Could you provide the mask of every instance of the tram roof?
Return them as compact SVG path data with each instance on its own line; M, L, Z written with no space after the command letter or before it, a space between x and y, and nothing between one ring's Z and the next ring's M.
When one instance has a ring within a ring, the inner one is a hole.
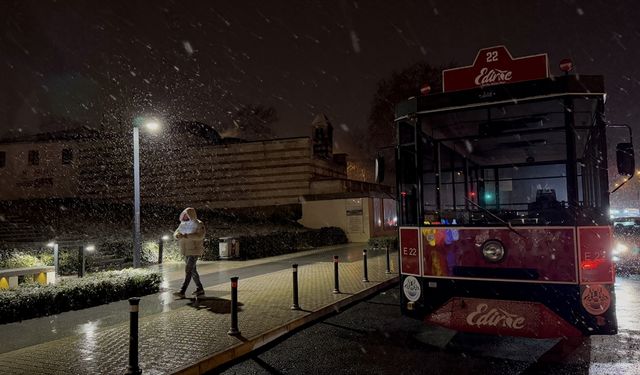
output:
M603 75L568 75L537 80L507 84L488 86L473 89L433 94L411 98L398 104L396 108L395 121L402 120L410 115L443 112L472 108L489 107L502 104L513 104L525 101L538 101L553 98L568 97L590 97L605 96Z

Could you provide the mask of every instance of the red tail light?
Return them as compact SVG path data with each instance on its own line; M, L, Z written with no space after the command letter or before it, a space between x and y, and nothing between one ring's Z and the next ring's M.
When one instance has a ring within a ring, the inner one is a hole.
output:
M596 269L601 265L604 263L604 259L593 259L591 260L583 260L581 264L583 270L592 270Z

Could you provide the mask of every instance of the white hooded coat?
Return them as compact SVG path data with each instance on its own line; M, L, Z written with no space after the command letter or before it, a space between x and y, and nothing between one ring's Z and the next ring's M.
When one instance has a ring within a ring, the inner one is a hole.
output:
M203 240L206 232L204 224L197 217L195 209L188 207L180 215L181 223L174 233L174 238L178 239L181 254L187 256L202 256L204 252ZM190 220L185 221L181 220L186 217ZM182 234L181 238L178 238L178 234Z

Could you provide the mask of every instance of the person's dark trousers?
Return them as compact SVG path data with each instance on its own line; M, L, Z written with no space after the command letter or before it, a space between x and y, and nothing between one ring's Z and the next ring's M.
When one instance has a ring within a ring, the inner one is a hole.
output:
M195 284L198 290L203 290L203 287L201 283L199 275L196 268L196 263L198 259L198 256L186 256L185 279L181 288L181 292L185 293L188 286L192 278L193 278Z

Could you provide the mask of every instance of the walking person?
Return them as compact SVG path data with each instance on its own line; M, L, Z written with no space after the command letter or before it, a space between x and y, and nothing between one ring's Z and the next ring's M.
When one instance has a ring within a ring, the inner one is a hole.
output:
M179 298L185 298L186 291L192 278L196 286L196 290L193 293L194 296L200 296L205 294L199 275L196 268L198 257L202 256L204 252L204 247L203 242L205 234L205 227L202 221L198 220L195 209L190 207L184 210L180 215L180 224L174 233L174 238L178 240L181 254L185 256L185 278L181 288L178 292L172 293Z

